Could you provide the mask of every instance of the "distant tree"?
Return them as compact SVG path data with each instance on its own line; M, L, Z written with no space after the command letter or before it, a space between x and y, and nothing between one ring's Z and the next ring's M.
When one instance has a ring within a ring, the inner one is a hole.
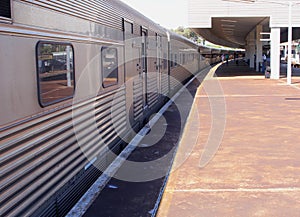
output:
M183 26L179 26L177 29L173 30L175 33L182 35L184 34L185 28Z
M198 36L197 34L190 29L189 28L185 28L181 26L180 25L177 29L173 30L170 31L172 31L189 39L193 40L194 42L198 42L199 37Z

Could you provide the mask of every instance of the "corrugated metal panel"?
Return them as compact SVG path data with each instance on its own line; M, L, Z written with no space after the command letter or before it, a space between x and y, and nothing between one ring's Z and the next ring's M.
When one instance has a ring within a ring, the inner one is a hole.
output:
M158 95L157 78L157 74L155 73L151 73L147 75L147 87L148 103L150 107L154 107L158 100Z
M166 34L166 29L158 25L154 22L137 11L133 10L131 7L127 5L123 2L118 0L114 0L110 2L115 5L115 7L120 9L120 15L133 21L138 24L146 27L152 30L157 33L159 33L163 36L167 35Z
M271 22L270 26L273 27L286 26L288 22L288 1L277 0L267 1L257 1L254 3L246 3L228 2L220 0L201 1L195 0L189 0L189 27L210 28L211 21L211 17L264 17L271 16ZM300 14L300 6L295 4L300 2L298 0L292 0L293 4L293 14L296 15ZM300 19L293 18L295 26L300 26Z
M180 66L174 67L176 68L171 69L171 75L172 77L170 81L170 85L171 89L176 90L179 86L180 88L180 84L184 82L188 78L192 75L191 72L190 72L184 68L185 67L178 65Z
M168 77L167 75L163 75L162 77L161 84L161 91L162 95L167 96L168 94L169 89L168 85L169 85Z
M0 199L1 216L11 216L30 215L52 196L56 192L82 169L88 162L86 157L92 158L99 155L105 149L105 144L109 144L118 137L117 132L122 133L126 128L126 114L125 89L114 99L116 93L114 92L83 103L79 104L74 107L78 114L73 117L71 108L22 125L9 130L10 133L1 131L0 150L1 159L0 163L2 170L0 190L1 194ZM96 125L100 131L95 132L90 125L91 119L96 121ZM73 125L74 123L78 125L80 133L74 134ZM111 117L118 117L118 123L113 123ZM117 109L111 111L112 101ZM95 110L90 110L91 104L94 106ZM78 141L84 145L78 146Z
M21 1L36 5L53 10L64 13L69 15L74 16L94 22L107 26L122 30L122 19L118 13L116 13L116 9L110 4L104 1L84 1L86 0L78 1L70 1L64 0L60 1L54 0L21 0Z
M133 109L134 119L136 120L142 116L143 114L143 84L141 79L136 79L133 83Z
M157 25L157 24L150 20L140 13L134 10L123 2L116 0L112 0L108 1L104 0L84 0L78 1L60 0L62 1L54 0L20 0L20 1L46 8L80 18L101 24L110 27L121 30L123 26L122 19L125 18L133 21L139 25L142 25L150 29L163 35L165 35L165 29ZM134 32L140 34L135 27Z
M176 90L176 87L178 87L179 83L176 79L172 78L171 80L170 78L170 85L171 93L175 93L173 92L171 91L174 91Z
M137 36L140 36L141 34L141 26L137 24L134 24L133 29L133 34Z

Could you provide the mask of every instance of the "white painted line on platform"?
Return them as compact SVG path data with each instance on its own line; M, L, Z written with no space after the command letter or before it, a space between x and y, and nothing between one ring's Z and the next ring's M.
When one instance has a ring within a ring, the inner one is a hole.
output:
M279 79L280 84L278 85L284 85L292 87L296 89L300 90L300 87L298 85L300 84L289 84L291 85L286 84L286 81L280 80Z
M245 80L245 79L249 80L253 79L251 80L265 80L265 77L260 75L252 76L246 75L242 75L240 76L224 77L217 77L217 76L213 78L220 80Z
M289 97L300 97L300 96L294 95L288 95L280 94L274 95L276 94L272 95L271 94L267 95L247 95L237 94L229 95L231 94L226 94L224 95L197 95L196 98L201 98L216 97L216 98L219 97L224 97L228 98L233 97L286 97L284 98Z
M300 90L300 87L295 85L296 84L291 84L290 86L296 89Z

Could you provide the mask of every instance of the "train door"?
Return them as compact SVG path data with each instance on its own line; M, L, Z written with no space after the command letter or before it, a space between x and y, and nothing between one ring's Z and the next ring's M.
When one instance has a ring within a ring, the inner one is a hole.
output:
M161 42L162 40L161 47L161 59L160 78L161 76L160 83L160 92L162 96L168 96L169 88L169 78L168 74L169 64L169 51L168 53L169 47L168 49L169 45L168 38L166 37L161 37Z
M157 82L158 88L157 88L161 93L161 88L162 74L161 76L162 70L161 72L163 63L162 60L162 38L161 36L157 34L156 36L157 52L156 68L156 72L158 76L157 75L158 79L158 84Z
M143 104L144 110L147 110L148 106L147 81L147 72L148 74L147 67L148 62L147 59L147 35L148 37L147 31L145 28L141 28L141 74L143 82Z
M140 99L134 91L136 89L140 86L139 82L137 65L139 64L139 59L135 57L139 56L139 49L133 46L135 40L133 32L133 23L130 21L124 20L123 26L124 30L124 47L125 59L124 63L125 65L126 99L126 103L128 118L128 127L134 128L138 128L136 120L141 116L141 109L139 109L137 105L140 103L141 105Z

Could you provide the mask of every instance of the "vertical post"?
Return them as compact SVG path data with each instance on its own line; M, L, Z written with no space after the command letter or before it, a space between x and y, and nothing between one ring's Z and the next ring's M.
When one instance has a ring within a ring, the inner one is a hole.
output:
M260 65L259 64L263 62L263 57L262 59L263 51L263 46L261 40L262 36L261 35L262 30L263 32L263 28L261 24L256 27L256 59L257 57L256 71L259 71L260 68L259 67Z
M253 30L252 33L251 31L247 37L247 44L248 48L247 53L248 53L248 57L250 60L250 68L254 68L255 64L254 63L254 57L256 54L255 45L256 47L255 37L255 33Z
M279 79L280 75L280 28L276 28L274 27L272 28L271 29L271 79Z
M292 64L291 60L292 50L292 3L293 2L289 1L289 18L288 23L289 21L288 28L288 54L287 71L287 83L289 86L292 82L291 80L292 74L292 69L291 64Z

